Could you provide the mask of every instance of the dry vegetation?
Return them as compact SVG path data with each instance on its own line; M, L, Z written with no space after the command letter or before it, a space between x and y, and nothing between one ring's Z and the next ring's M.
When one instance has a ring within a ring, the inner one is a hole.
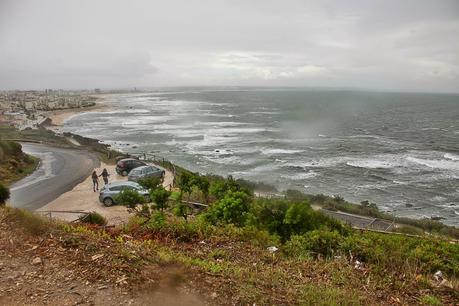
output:
M8 141L4 141L0 140L0 183L7 185L14 181L18 180L23 177L33 172L36 168L38 164L39 160L32 156L26 154L22 152L21 145L15 142Z
M454 305L459 300L457 283L452 279L442 285L429 273L415 273L414 267L406 266L406 270L386 270L384 266L364 263L356 267L354 259L344 256L327 258L290 256L282 250L272 253L265 248L271 243L269 237L230 225L217 227L193 220L189 223L169 215L161 227L135 216L125 227L106 229L83 225L73 225L65 223L50 223L24 211L6 207L0 210L0 243L3 247L0 252L0 303L6 305L40 304L57 305L93 304L102 305L117 305L124 304L141 305L154 300L163 305L200 305L204 304L227 305L297 305L376 305L401 304Z

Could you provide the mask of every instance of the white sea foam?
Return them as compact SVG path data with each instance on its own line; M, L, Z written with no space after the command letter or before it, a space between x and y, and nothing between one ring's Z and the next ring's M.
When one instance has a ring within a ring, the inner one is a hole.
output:
M447 159L455 161L459 161L459 155L457 155L450 153L446 153L445 155L444 153L444 158Z
M252 125L252 123L237 122L229 121L221 121L219 122L213 121L209 122L197 122L196 125L203 126L223 127L232 127L248 125Z
M346 162L347 165L355 167L371 169L388 169L400 166L398 163L385 160L369 159L363 159L361 160L355 160Z
M304 150L286 149L279 149L275 148L273 149L267 148L269 149L262 149L261 152L262 154L267 155L271 155L288 154L294 154L304 152Z
M408 160L413 163L425 166L429 168L435 169L446 170L459 170L459 162L450 160L442 160L424 159L412 157L408 156L407 159Z
M301 172L290 175L282 175L280 176L287 179L296 180L304 180L313 178L319 175L318 173L311 170L307 172Z

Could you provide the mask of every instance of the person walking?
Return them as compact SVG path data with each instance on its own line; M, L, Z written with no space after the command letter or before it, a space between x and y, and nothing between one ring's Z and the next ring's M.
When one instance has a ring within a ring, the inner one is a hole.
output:
M104 168L102 172L99 176L100 177L101 175L104 181L104 185L107 185L108 183L108 177L110 174L108 172L106 168Z
M98 176L96 172L96 170L94 170L92 174L92 176L93 188L94 192L98 191Z

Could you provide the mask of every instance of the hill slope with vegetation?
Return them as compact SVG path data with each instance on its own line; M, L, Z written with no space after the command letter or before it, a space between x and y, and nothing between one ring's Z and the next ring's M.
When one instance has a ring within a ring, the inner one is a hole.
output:
M23 152L20 144L16 142L0 140L0 183L7 185L14 181L26 176L35 170L38 164L38 159L32 156L28 155Z

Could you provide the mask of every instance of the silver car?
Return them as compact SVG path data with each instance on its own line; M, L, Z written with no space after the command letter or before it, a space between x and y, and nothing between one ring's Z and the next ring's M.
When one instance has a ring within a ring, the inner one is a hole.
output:
M160 178L164 177L165 173L166 172L162 169L152 166L141 166L131 170L129 173L128 178L129 181L137 181L140 179L150 177L156 177Z
M143 188L142 186L135 182L125 181L116 181L108 184L103 187L100 191L99 197L99 201L108 207L116 204L115 200L117 195L123 190L129 189L137 191L140 195L144 196L147 201L149 201L149 191Z

